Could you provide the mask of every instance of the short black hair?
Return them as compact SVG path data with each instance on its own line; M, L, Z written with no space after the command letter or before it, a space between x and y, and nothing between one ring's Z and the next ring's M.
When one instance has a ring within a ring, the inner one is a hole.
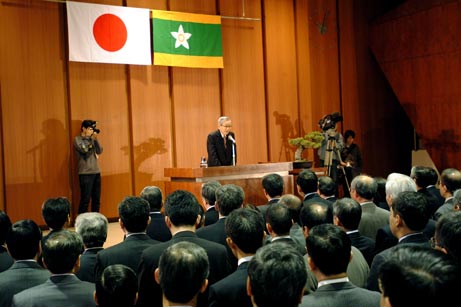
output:
M63 197L58 197L56 198L50 198L45 201L42 206L42 216L46 224L53 230L59 230L63 228L65 224L68 220L70 216L71 210L71 206L70 202L67 198Z
M7 233L6 242L8 250L12 257L16 260L21 260L34 259L39 251L40 242L42 238L42 234L41 230L38 226L34 221L29 219L26 219L15 222L11 227L9 232Z
M320 224L329 223L333 223L333 218L332 209L329 205L322 203L314 203L316 204L311 204L302 207L300 214L300 222L301 226L305 226L310 229L315 226Z
M0 245L2 245L5 243L6 235L10 228L12 224L10 219L8 215L4 211L0 210Z
M408 228L414 231L421 231L425 228L428 221L430 217L430 213L428 209L428 202L426 197L421 193L416 192L412 191L402 191L392 202L391 207L394 215L399 215L405 223Z
M266 174L262 179L262 185L267 194L271 197L281 196L283 194L284 188L284 184L283 177L280 175L276 173Z
M337 189L337 185L335 181L329 176L320 176L318 179L318 189L320 193L326 196L331 196L335 195Z
M165 210L165 214L170 220L173 225L178 226L191 226L195 225L199 212L199 208L200 204L194 195L190 192L183 190L174 191L166 197L164 205Z
M266 214L266 221L271 227L274 232L278 235L289 235L293 222L291 213L289 209L285 204L279 203L275 203L270 205L267 209Z
M346 130L344 135L344 139L347 140L349 136L350 137L355 138L355 132L352 130Z
M119 216L124 226L128 232L141 232L145 231L148 225L149 217L149 210L150 212L149 204L146 200L140 197L130 196L126 196L120 203L118 207Z
M98 306L104 307L121 306L135 306L136 297L138 290L138 283L136 273L128 266L121 264L112 264L105 268L100 278L97 278L95 282L96 295Z
M214 180L203 183L201 189L201 195L202 197L208 205L213 206L215 205L216 197L216 190L220 187L222 186L219 181Z
M362 213L362 209L360 204L356 200L349 198L345 197L338 200L333 204L333 216L336 216L339 220L344 228L348 231L353 230L357 230L359 226L361 218Z
M155 186L148 186L144 187L139 196L147 201L148 201L150 207L150 211L160 211L162 207L163 197L161 189Z
M223 216L228 216L232 211L241 207L243 203L245 196L243 189L241 187L234 184L227 184L220 187L216 190L216 201L218 205L219 213Z
M314 171L308 169L304 169L299 173L297 178L296 181L297 185L301 188L302 192L306 194L314 192L316 192L318 188L318 178Z
M42 254L44 263L48 269L53 274L61 274L70 273L74 267L76 262L83 251L84 247L81 237L75 232L64 229L59 231L51 232L47 237L42 239Z
M240 208L231 212L225 220L225 230L228 237L244 252L253 254L262 246L263 242L265 228L264 219L262 213L256 210L248 208Z

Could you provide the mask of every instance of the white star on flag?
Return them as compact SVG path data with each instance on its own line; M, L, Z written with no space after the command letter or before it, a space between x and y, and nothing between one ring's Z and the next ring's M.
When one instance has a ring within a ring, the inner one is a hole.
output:
M189 49L189 45L187 40L193 35L190 33L184 33L183 27L184 26L180 25L178 31L179 32L170 32L172 36L176 39L175 46L175 48L177 48L182 45L183 46L187 49Z

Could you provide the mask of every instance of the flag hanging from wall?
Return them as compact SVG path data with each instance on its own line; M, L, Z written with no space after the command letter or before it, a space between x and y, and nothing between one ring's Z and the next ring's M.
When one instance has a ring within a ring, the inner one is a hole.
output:
M221 16L153 10L153 38L154 64L158 65L188 67L199 68L223 68Z
M150 22L150 10L146 9L73 2L67 2L67 12L69 47L69 61L127 64L151 65Z

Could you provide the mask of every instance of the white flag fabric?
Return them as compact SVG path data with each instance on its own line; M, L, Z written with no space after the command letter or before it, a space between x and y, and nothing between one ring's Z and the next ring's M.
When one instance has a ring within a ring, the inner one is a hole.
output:
M79 62L90 62L147 65L151 65L150 20L150 10L147 9L74 2L67 2L67 12L69 47L69 60Z

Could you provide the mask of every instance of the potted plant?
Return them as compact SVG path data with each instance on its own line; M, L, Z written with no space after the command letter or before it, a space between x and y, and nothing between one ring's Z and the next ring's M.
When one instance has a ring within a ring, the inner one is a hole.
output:
M302 137L290 139L288 141L290 145L298 147L297 148L295 154L295 162L301 162L306 160L302 158L302 154L303 150L307 148L315 148L315 149L320 147L324 139L324 135L321 132L317 131L312 131Z

